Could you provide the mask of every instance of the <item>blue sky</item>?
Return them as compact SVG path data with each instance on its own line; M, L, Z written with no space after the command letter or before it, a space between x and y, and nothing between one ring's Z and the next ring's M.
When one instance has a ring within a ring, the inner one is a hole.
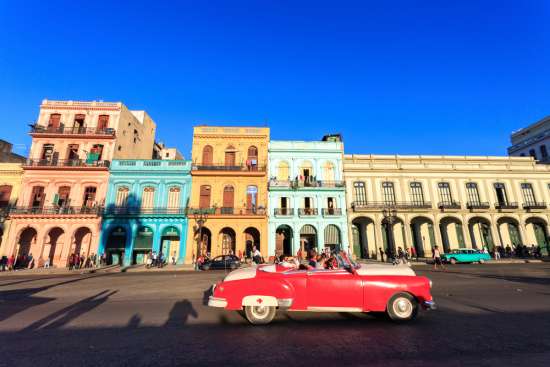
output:
M109 2L15 1L0 0L0 105L3 115L0 121L0 138L29 146L28 123L36 119L42 98L57 99L123 101L130 109L146 109L157 123L157 138L177 147L189 157L193 124L241 124L271 127L272 139L314 140L329 132L343 133L347 153L506 155L510 132L550 114L550 1L331 1L196 1L182 2L155 1Z

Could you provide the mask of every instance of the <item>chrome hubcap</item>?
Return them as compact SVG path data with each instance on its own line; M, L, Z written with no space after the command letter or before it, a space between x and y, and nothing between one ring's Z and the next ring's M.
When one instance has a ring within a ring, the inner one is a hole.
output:
M252 314L257 318L263 318L267 316L268 312L268 308L265 306L253 306L251 310Z
M401 297L397 299L396 299L393 304L393 309L396 315L397 315L401 318L405 318L409 317L412 313L413 309L412 303L407 298Z

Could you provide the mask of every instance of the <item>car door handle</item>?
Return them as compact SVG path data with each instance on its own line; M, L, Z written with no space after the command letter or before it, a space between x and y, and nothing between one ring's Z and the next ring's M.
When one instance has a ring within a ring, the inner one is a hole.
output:
M307 271L307 275L311 275L314 273L311 271Z

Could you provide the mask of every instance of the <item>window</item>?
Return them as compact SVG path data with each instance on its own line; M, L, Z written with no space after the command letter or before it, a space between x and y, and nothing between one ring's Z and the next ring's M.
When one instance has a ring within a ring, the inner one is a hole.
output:
M383 195L383 200L385 204L395 204L395 197L394 186L393 182L384 182L382 183Z
M540 146L540 149L541 157L543 160L547 158L548 156L548 154L547 149L545 145Z
M210 207L211 189L212 188L208 185L202 185L200 188L199 208L203 209L208 208Z
M535 204L536 202L533 188L531 184L529 183L522 183L521 186L523 196L526 204Z
M168 194L167 207L171 209L175 209L180 207L180 195L181 191L179 187L170 187Z
M229 167L231 166L235 166L236 164L236 152L235 148L231 145L227 147L227 148L225 151L225 166Z
M98 131L102 131L108 128L109 122L109 115L99 115L98 120L97 129Z
M57 206L64 207L69 206L70 201L69 196L70 198L70 189L72 189L68 186L62 186L58 188L57 200L54 200L54 204L59 205Z
M12 187L11 185L3 185L1 186L0 187L0 207L5 207L9 205L10 197L11 197Z
M61 115L59 114L51 114L48 123L48 129L52 129L52 130L60 128L61 123L60 121Z
M419 205L423 205L424 203L424 199L422 185L420 182L411 182L410 184L411 196L413 204Z
M280 200L280 208L284 209L288 208L288 198L286 197L281 197Z
M277 180L282 181L289 181L290 175L289 168L289 164L285 161L281 161L278 166L277 171Z
M300 172L303 177L301 178L307 182L309 182L310 177L314 176L313 175L313 167L310 161L304 161L301 166Z
M91 207L95 205L95 201L96 193L97 190L96 187L90 186L85 188L85 191L83 199L83 206L87 207Z
M359 181L353 183L354 191L354 200L355 204L362 205L366 205L367 203L366 191L365 186L365 182Z
M442 203L448 205L452 204L453 200L451 192L449 183L447 182L439 182L438 185L439 196Z
M104 146L101 144L94 144L91 149L88 155L87 162L88 163L93 163L93 162L101 160L102 156L103 148Z
M480 204L480 198L478 190L478 187L476 183L467 183L466 186L468 198L468 201L472 204Z
M498 204L501 205L506 205L508 202L505 186L503 183L495 183L494 186Z
M42 208L44 204L45 196L44 191L44 187L42 186L34 186L31 193L31 196L29 205L34 208Z
M139 132L135 129L134 128L133 138L134 144L135 142L136 144L139 139Z
M253 171L257 170L258 164L258 151L257 147L251 145L248 149L247 156L247 160L246 164L248 169Z
M213 150L212 146L208 145L203 148L202 157L202 165L208 166L213 164Z
M246 208L255 212L257 208L258 189L257 186L247 186L247 199Z
M334 210L336 207L336 202L335 198L332 197L328 197L327 200L327 210L328 214L332 215L334 214Z
M126 207L128 203L129 189L129 188L124 186L118 188L115 201L115 206L118 207Z
M334 164L331 162L327 161L323 167L323 180L328 182L335 181L335 173Z
M529 151L529 155L535 159L536 160L537 160L537 156L535 151L534 149L530 149Z
M79 158L78 149L79 151L79 145L77 144L70 144L68 145L67 160L78 160Z
M144 187L143 190L141 200L141 207L144 208L153 208L154 206L154 202L155 188L153 187Z
M223 208L228 208L233 209L234 207L234 187L230 185L224 187L223 196Z
M83 114L76 114L74 119L73 126L73 132L76 133L81 133L85 126L85 115Z
M44 144L42 150L41 159L45 161L51 161L54 155L54 144Z

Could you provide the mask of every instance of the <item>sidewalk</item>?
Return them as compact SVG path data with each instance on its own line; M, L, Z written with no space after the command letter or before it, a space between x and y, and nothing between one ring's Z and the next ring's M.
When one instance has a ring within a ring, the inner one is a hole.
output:
M478 265L495 264L516 264L535 263L539 263L548 262L548 259L503 259L499 260L490 260ZM419 259L415 261L410 261L409 263L416 266L427 265L432 265L434 261L430 258L423 259ZM360 264L391 264L390 262L386 262L382 263L383 262L377 260L361 259L356 261Z
M67 268L53 268L23 269L11 271L0 272L0 277L5 276L18 276L41 275L78 275L98 273L119 273L126 272L130 273L149 272L160 272L183 271L194 271L194 266L190 264L185 264L183 265L167 265L162 268L151 268L147 269L145 265L136 265L124 267L114 265L97 268L89 268L74 270L70 270Z

